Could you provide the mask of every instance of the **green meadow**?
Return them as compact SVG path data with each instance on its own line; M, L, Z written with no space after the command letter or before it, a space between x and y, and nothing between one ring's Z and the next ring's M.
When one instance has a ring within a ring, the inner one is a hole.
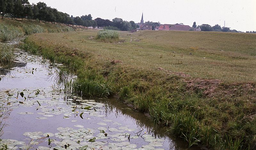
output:
M256 143L256 58L256 34L234 33L202 32L149 31L139 31L134 33L126 32L118 32L118 36L112 39L107 34L114 34L111 31L106 34L103 39L99 38L100 34L98 30L85 30L83 31L52 33L47 32L34 34L29 35L20 46L22 48L32 53L44 56L54 62L58 62L62 63L68 67L67 71L77 74L78 78L74 85L74 89L77 94L81 94L85 97L113 98L122 102L143 113L148 116L157 124L169 127L169 133L188 142L188 148L197 145L212 149L231 149L235 150L244 149L256 149Z

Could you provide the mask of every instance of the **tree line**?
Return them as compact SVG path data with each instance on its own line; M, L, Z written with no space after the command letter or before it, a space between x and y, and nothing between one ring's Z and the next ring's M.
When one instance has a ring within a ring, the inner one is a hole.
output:
M42 2L38 2L37 4L30 4L28 0L0 0L0 11L2 18L6 17L15 18L21 18L34 19L52 22L64 23L66 24L79 25L83 26L90 27L90 26L95 28L96 26L101 27L118 30L127 31L136 29L136 25L133 21L127 22L129 21L125 21L120 18L116 18L112 20L112 21L99 18L93 20L91 14L87 15L84 15L80 17L79 16L75 17L69 15L69 14L61 12L54 8L49 7L46 3Z
M210 31L225 32L239 32L236 30L232 30L228 27L221 27L221 26L217 24L213 26L212 26L208 24L203 24L199 26L196 25L196 22L194 22L192 26L193 28L197 28L200 27L201 31Z

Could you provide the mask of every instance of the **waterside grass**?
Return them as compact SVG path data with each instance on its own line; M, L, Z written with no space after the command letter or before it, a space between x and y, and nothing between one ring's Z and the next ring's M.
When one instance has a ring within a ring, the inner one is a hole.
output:
M1 43L0 44L0 66L7 66L11 65L12 61L13 63L14 57L14 53L13 55L14 50L13 46Z
M29 20L25 19L17 21L15 19L5 18L4 19L0 19L0 42L4 42L13 40L14 39L19 37L23 37L25 35L30 35L35 33L50 32L50 33L55 32L61 32L74 31L74 29L68 26L60 24L56 24L48 22L41 22L37 20Z
M91 38L97 36L97 31L80 32L53 34L36 34L28 37L22 47L35 53L43 55L54 62L59 62L68 66L72 72L77 73L78 79L75 88L77 93L89 97L108 97L112 96L132 106L139 111L150 115L152 119L155 123L164 125L170 127L170 132L188 142L188 147L195 145L199 145L214 149L256 149L256 109L255 46L256 40L255 35L247 34L183 32L161 32L149 31L133 33L124 32L120 32L120 38L126 42L118 43L105 43Z

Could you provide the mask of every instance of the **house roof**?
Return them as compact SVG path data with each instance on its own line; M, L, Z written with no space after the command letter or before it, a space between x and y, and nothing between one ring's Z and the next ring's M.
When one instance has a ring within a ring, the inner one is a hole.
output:
M170 26L170 30L174 30L183 31L188 31L192 28L188 25L184 25L176 24L177 25L172 25Z

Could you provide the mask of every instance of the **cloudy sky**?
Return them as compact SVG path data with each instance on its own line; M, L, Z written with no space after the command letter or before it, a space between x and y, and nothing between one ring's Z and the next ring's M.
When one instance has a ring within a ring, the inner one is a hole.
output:
M163 24L168 24L181 23L192 26L194 20L198 25L205 24L209 24L213 27L216 23L224 27L224 21L227 28L228 27L241 31L256 31L256 0L29 0L30 3L38 3L39 1L44 2L50 7L58 9L59 11L67 13L74 16L79 16L91 14L94 19L98 17L111 20L116 17L124 19L122 20L139 22L141 18L142 12L144 15L144 21L150 21L159 22Z

